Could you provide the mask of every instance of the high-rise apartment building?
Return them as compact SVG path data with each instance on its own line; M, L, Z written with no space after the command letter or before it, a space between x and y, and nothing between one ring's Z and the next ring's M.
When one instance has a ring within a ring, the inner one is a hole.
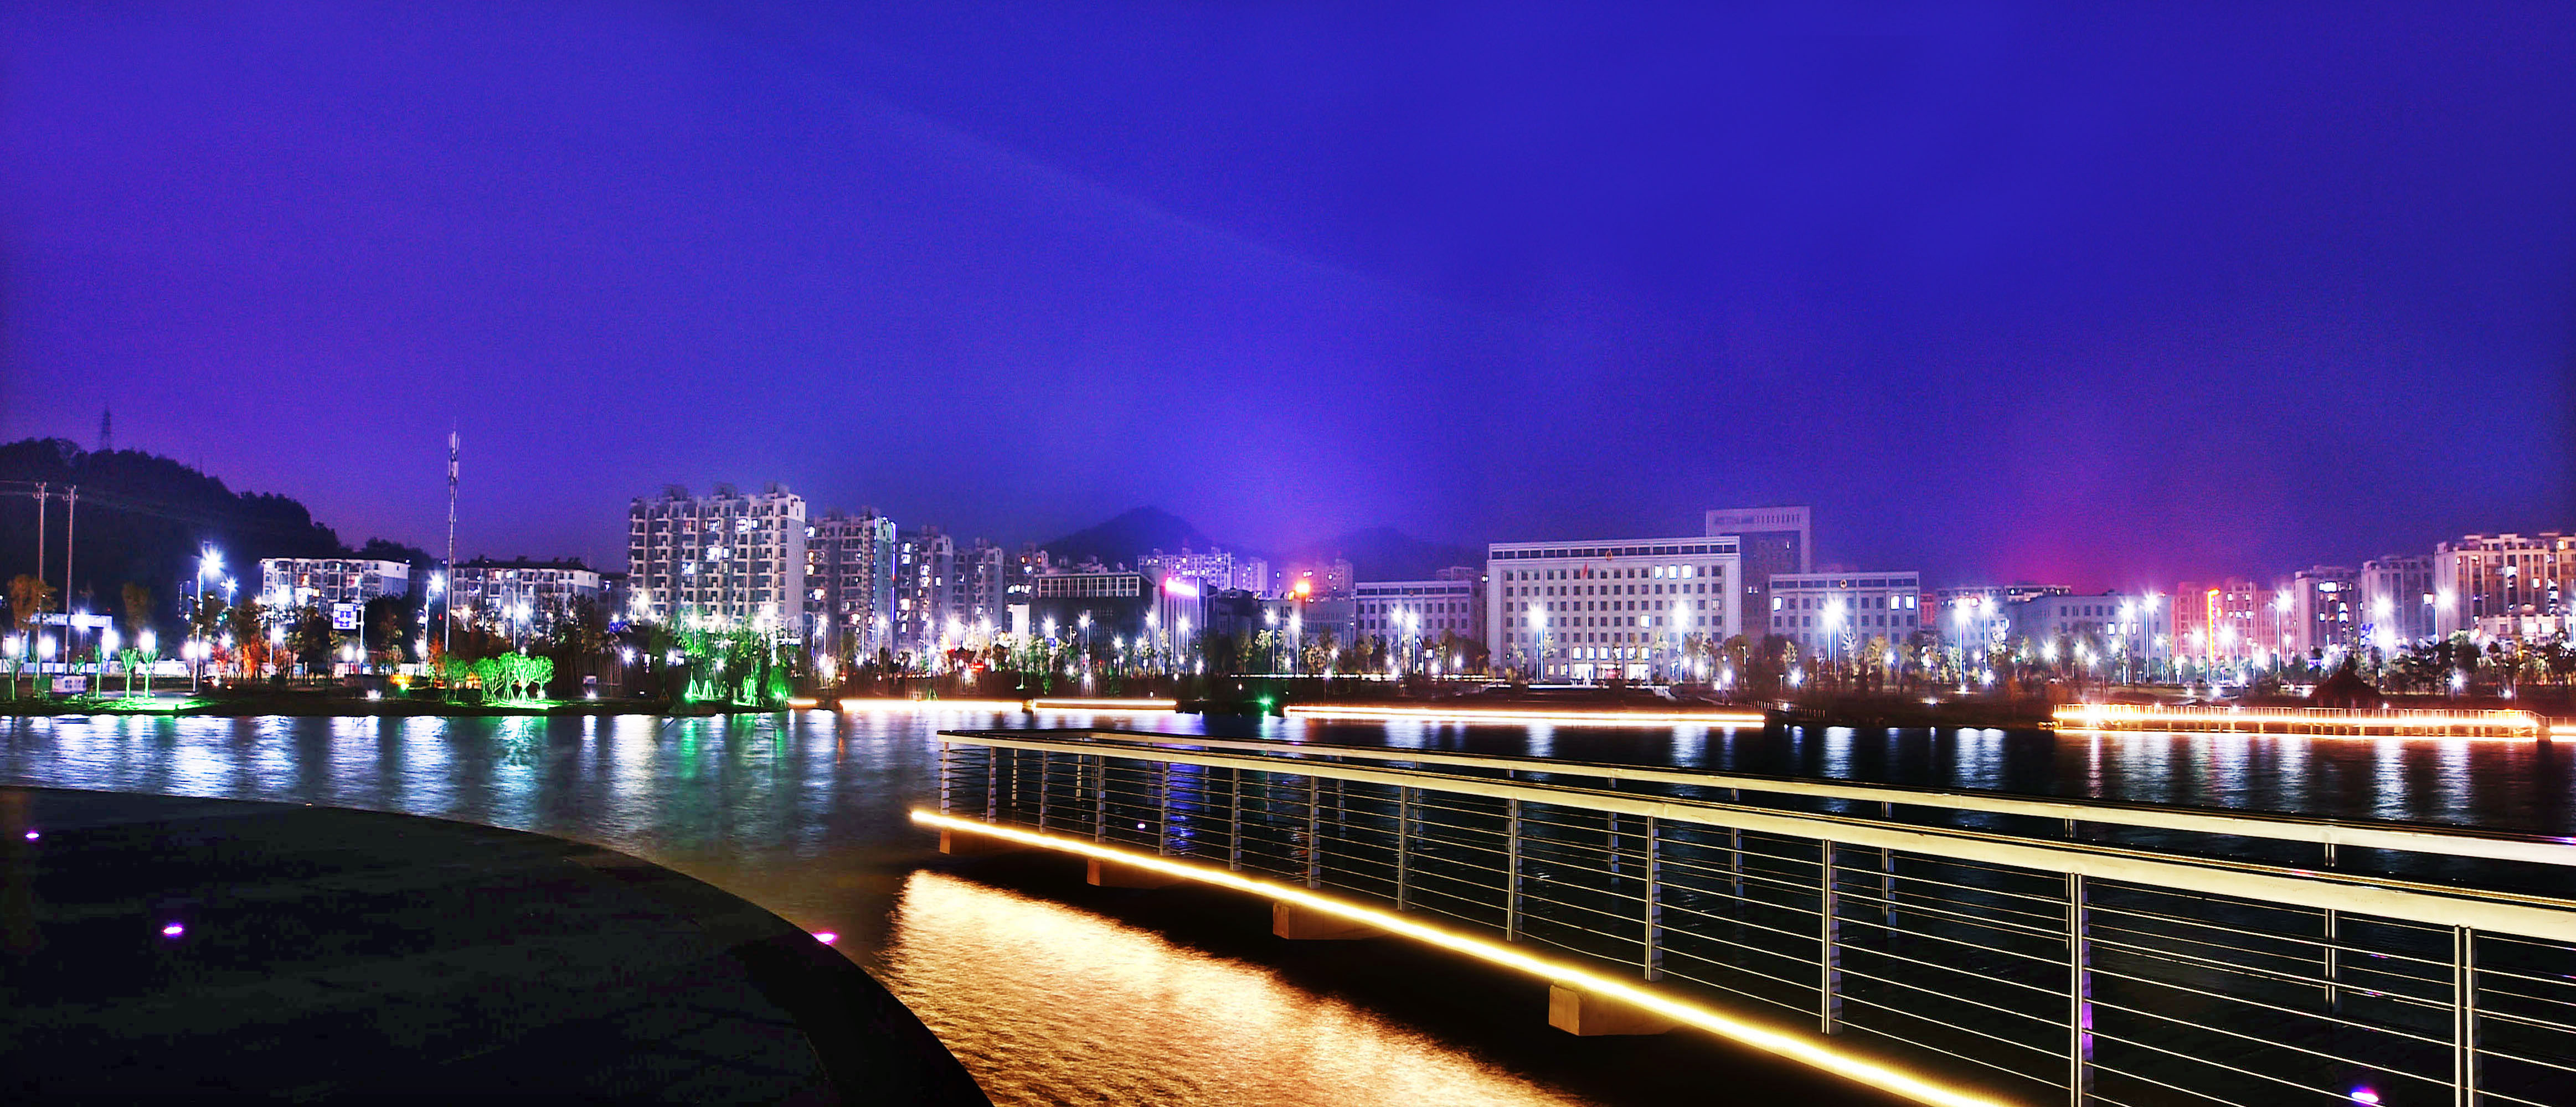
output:
M2333 651L2348 650L2361 643L2360 630L2367 619L2357 571L2342 567L2319 566L2297 572L2287 590L2290 601L2286 620L2287 630L2282 648L2286 657L2322 660Z
M894 605L894 650L910 656L916 665L930 665L934 655L963 641L965 633L964 621L952 613L955 548L953 540L934 525L897 533Z
M2364 561L2359 578L2365 644L2386 652L2434 636L2437 597L2433 582L2433 559L2432 555L2391 556Z
M968 547L956 551L949 605L951 614L963 623L967 645L979 648L990 643L993 636L1010 632L1007 590L1013 562L1009 551L989 540L977 539Z
M898 534L894 522L865 507L856 516L834 511L810 522L806 549L808 586L804 594L804 613L817 647L840 657L873 658L880 649L893 650Z
M692 496L684 487L672 486L656 497L638 497L631 502L629 559L633 614L683 627L758 630L789 635L801 634L807 560L805 502L775 482L761 492L747 495L720 483L710 496Z
M2543 638L2570 631L2569 590L2576 585L2576 537L2556 531L2527 535L2512 534L2472 535L2437 545L2433 557L2435 633L2447 635L2463 630L2500 638Z

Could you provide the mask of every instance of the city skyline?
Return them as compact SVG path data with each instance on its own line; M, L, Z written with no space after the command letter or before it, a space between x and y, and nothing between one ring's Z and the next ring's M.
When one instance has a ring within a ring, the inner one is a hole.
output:
M2356 561L2469 533L2550 530L2576 514L2575 297L2576 87L2569 11L2532 5L2346 23L2324 10L2184 17L1998 9L1985 19L1812 25L1787 16L1106 12L963 21L932 12L459 13L364 19L320 6L264 5L130 23L111 13L18 9L0 27L13 92L0 107L0 236L7 295L0 435L90 438L101 408L116 407L121 441L204 465L233 485L295 495L346 532L438 546L447 427L466 437L466 552L578 553L611 564L623 503L669 483L787 484L815 501L1007 540L1040 542L1141 504L1173 510L1229 544L1275 551L1378 525L1445 543L1673 532L1711 504L1814 504L1828 561L1918 567L1934 579L2052 580L2099 588Z

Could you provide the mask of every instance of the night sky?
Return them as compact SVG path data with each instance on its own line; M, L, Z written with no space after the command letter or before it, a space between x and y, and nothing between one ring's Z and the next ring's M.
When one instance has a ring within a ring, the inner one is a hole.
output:
M2104 5L1772 7L1730 17L1563 8L1053 3L997 8L597 4L77 5L36 0L0 10L0 434L93 438L110 403L120 443L200 464L236 487L294 494L347 536L439 543L446 429L467 441L464 553L622 556L625 502L669 483L785 481L812 500L1014 541L1052 537L1140 503L1166 507L1220 538L1274 549L1378 524L1449 542L1692 533L1705 507L1812 502L1827 559L1962 580L2049 579L2098 588L2346 563L2467 532L2576 526L2576 5Z

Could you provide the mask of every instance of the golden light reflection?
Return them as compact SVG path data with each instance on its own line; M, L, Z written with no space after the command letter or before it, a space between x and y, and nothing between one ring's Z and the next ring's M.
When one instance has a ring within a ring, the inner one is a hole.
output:
M1956 1107L1994 1103L1804 1038L1743 1021L1701 1005L1568 963L1532 955L1523 949L1425 924L1416 917L1388 912L1268 880L1084 841L915 810L911 818L923 825L1005 839L1027 845L1109 860L1282 901L1478 958L1492 964L1624 1002L1680 1023L1921 1102Z
M2254 734L2288 737L2417 737L2526 742L2540 739L2557 728L2545 728L2540 717L2530 712L2511 710L2459 711L2365 711L2295 708L2236 708L2217 710L2126 704L2070 704L2053 709L2052 715L2061 730L2084 733L2136 730Z
M968 1068L996 1104L1188 1104L1260 1107L1331 1103L1544 1105L1576 1102L1509 1073L1477 1064L1451 1046L1384 1021L1351 1004L1289 985L1261 967L1178 947L1153 934L1088 912L930 871L916 871L905 881L891 936L872 968Z

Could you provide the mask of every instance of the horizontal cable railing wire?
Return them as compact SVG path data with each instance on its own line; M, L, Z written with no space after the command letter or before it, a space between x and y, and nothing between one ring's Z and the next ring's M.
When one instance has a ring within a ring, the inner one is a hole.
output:
M1224 868L1450 922L1464 932L1547 950L1599 972L1630 974L1680 1000L1806 1024L1822 1035L1978 1080L2014 1098L2105 1104L2411 1102L2576 1104L2576 902L2528 891L2530 873L2576 869L2576 845L2433 828L2344 823L1488 757L1110 732L960 732L944 735L939 792L942 813ZM2497 877L2488 888L2425 879L2462 871Z

